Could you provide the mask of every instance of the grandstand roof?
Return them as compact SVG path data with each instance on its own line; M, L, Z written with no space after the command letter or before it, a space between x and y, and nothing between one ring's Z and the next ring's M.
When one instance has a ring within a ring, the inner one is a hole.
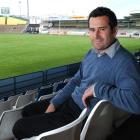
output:
M137 18L140 18L140 13L131 13L130 15Z
M17 25L21 24L19 25L23 24L27 24L27 20L26 19L22 19L17 17L10 16L8 17L0 16L0 25L6 25L4 24L9 25Z

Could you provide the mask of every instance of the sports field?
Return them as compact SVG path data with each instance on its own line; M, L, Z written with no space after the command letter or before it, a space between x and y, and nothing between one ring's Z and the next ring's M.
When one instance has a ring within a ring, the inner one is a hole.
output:
M45 70L50 68L78 62L83 58L86 53L91 47L90 41L89 41L88 37L84 36L66 36L52 35L20 34L0 34L0 79L28 73ZM121 38L120 41L123 45L125 47L133 53L139 49L140 49L140 39L125 38Z

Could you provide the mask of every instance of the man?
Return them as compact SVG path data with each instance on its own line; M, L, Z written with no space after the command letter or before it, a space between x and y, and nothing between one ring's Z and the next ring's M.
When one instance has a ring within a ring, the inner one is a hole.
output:
M44 100L37 103L32 104L26 107L23 112L23 118L17 121L13 129L13 132L18 139L21 139L26 137L30 137L41 133L47 131L60 127L69 123L76 119L84 108L88 107L90 111L99 100L104 99L109 100L113 105L122 110L124 110L124 114L140 113L140 89L139 85L140 81L140 69L132 55L120 45L119 41L116 39L117 29L117 20L115 15L110 9L103 7L98 7L90 13L88 21L89 27L89 37L93 46L93 47L87 54L82 62L79 70L65 87L61 90L58 93L49 103Z

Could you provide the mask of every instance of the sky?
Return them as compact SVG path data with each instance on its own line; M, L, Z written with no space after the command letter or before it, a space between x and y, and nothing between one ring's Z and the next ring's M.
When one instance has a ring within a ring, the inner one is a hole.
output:
M95 8L99 6L105 6L112 9L116 14L118 19L123 18L125 17L123 16L129 16L130 14L130 13L138 11L140 12L140 0L4 0L0 0L0 8L5 7L9 7L10 9L10 15L27 15L27 1L29 2L29 15L32 16L39 16L43 17L52 16L88 16L89 13ZM1 15L1 11L0 13Z

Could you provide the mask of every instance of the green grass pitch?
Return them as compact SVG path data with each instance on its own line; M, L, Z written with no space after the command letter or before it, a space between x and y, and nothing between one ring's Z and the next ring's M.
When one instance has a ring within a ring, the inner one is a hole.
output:
M83 58L86 53L91 47L90 41L88 37L86 36L64 36L54 35L24 34L0 34L0 79L28 73L45 70L50 68L78 62ZM123 45L126 48L133 53L139 49L140 49L140 39L125 38L121 38L120 41Z

